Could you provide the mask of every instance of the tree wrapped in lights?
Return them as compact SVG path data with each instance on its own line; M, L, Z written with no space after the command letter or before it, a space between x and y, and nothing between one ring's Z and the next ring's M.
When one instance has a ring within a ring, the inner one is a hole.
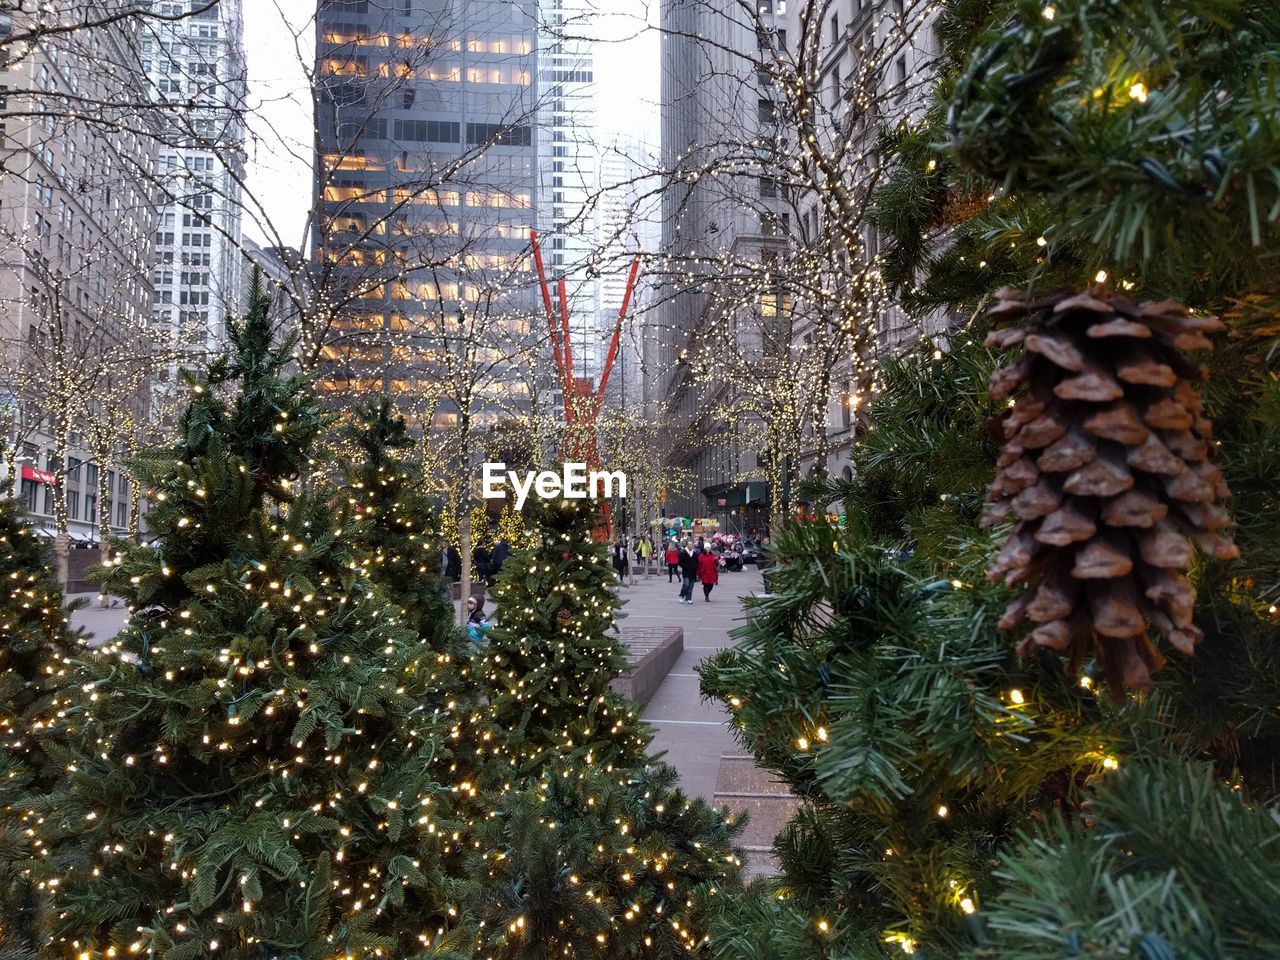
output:
M566 500L547 505L538 518L538 544L513 553L496 585L499 622L476 657L480 691L489 697L484 721L490 724L500 762L480 774L494 800L495 815L482 819L466 873L480 879L467 901L467 915L478 922L477 955L512 960L569 956L604 958L672 958L689 956L703 939L707 904L736 890L741 860L731 844L742 825L683 794L670 767L646 755L649 738L629 703L610 690L610 682L626 665L618 640L612 635L616 605L605 545L594 540L595 511L590 501Z
M12 496L12 482L0 483L0 581L4 586L0 615L0 724L4 748L0 755L0 909L5 919L0 925L0 958L36 957L39 901L30 879L30 860L37 858L45 844L41 820L34 810L36 797L51 786L57 772L40 748L40 737L49 720L50 691L55 687L76 644L48 546L29 525Z
M1045 663L1022 666L988 622L995 589L982 582L979 551L952 566L953 583L909 570L894 546L869 542L865 528L852 515L845 530L821 520L793 523L773 539L772 596L756 602L737 648L717 654L701 667L704 691L731 709L739 738L761 765L775 771L802 800L799 810L774 842L781 874L754 887L745 900L726 904L713 932L713 955L787 958L886 955L917 950L927 956L952 956L972 942L968 915L998 890L989 859L1014 833L1062 810L1078 809L1085 784L1117 762L1118 738L1104 725L1105 709Z
M621 765L642 757L647 741L628 703L609 689L611 680L625 669L625 658L613 631L617 601L610 587L614 579L606 557L606 546L593 539L594 508L590 501L564 500L547 506L539 519L540 542L535 546L510 556L494 592L501 615L477 664L490 695L490 717L510 736L516 768L536 772L548 756L578 756L589 763Z
M1279 723L1272 704L1277 696L1275 451L1280 431L1273 366L1274 217L1270 220L1273 154L1260 146L1274 133L1275 92L1256 87L1277 55L1275 17L1260 3L1228 2L1207 16L1202 5L954 1L943 6L937 33L944 42L936 109L918 126L885 133L895 170L878 196L878 225L889 234L885 275L913 309L978 308L1001 283L1036 291L1113 282L1145 301L1182 298L1195 321L1166 304L1149 312L1172 339L1220 314L1237 339L1211 356L1201 399L1183 390L1179 404L1216 425L1216 461L1230 489L1239 552L1206 536L1188 578L1197 595L1189 617L1204 635L1195 658L1176 658L1150 678L1153 688L1112 707L1094 696L1104 665L1090 658L1074 689L1057 676L1059 657L1032 641L1017 662L996 629L997 617L1025 593L984 582L1003 534L978 528L983 492L995 477L1002 418L1068 378L1029 378L1024 401L1018 371L995 375L976 324L930 359L922 352L888 368L871 405L873 424L857 453L858 481L830 494L845 499L853 534L802 525L775 541L777 597L760 605L739 650L719 656L704 675L704 687L734 707L745 743L806 800L777 843L783 874L724 917L712 940L720 956L914 955L964 957L1270 955L1280 942L1264 902L1274 902L1280 863L1274 844ZM1034 357L1054 324L1023 324L993 337L995 347L1020 338ZM1091 405L1076 381L1045 405L1075 415ZM1161 356L1140 346L1105 357L1118 370ZM998 456L1004 482L1023 454L1007 444ZM1200 360L1207 342L1188 336L1172 346ZM1134 387L1121 392L1140 409L1162 398Z
M757 602L738 649L719 654L703 669L704 689L732 709L743 743L802 798L801 810L775 842L782 873L724 910L713 930L713 954L722 957L928 956L1029 958L1053 951L1101 956L1103 947L1160 957L1159 949L1261 957L1276 949L1275 931L1249 907L1274 890L1280 859L1270 846L1241 859L1247 891L1213 882L1223 863L1273 824L1277 724L1261 705L1275 693L1274 625L1204 589L1197 618L1207 629L1201 651L1154 674L1154 691L1117 708L1097 695L1102 673L1091 660L1073 685L1048 649L1019 660L995 624L1016 592L985 578L997 538L980 527L985 489L995 472L992 417L1004 407L988 397L986 378L997 362L974 329L963 333L937 358L931 343L886 369L874 407L875 421L858 450L858 482L829 490L846 504L848 528L798 522L775 539L774 596ZM1248 429L1257 452L1276 444L1280 420L1255 411ZM923 423L934 443L917 457L911 442ZM1246 464L1223 457L1228 477L1237 484ZM1224 574L1211 566L1200 578L1216 584Z
M674 769L656 761L630 770L600 769L578 762L556 763L520 790L506 791L497 804L497 814L480 824L481 850L469 858L468 873L480 879L467 903L467 913L480 922L476 955L503 960L529 960L569 956L606 960L663 960L699 955L711 904L738 894L740 859L732 844L742 825L681 792Z
M135 612L128 626L62 693L65 746L56 753L67 771L47 806L67 838L63 849L45 861L54 917L49 950L91 958L138 954L169 958L287 956L419 956L450 936L438 865L451 833L444 712L433 700L437 657L367 579L326 496L295 493L309 445L327 422L301 377L283 375L293 343L274 343L262 290L256 283L247 317L229 324L230 354L212 364L204 380L190 379L191 396L174 448L147 461L155 544L130 548L103 576L108 587L126 597Z
M402 604L400 613L436 651L455 653L456 630L451 629L452 609L446 596L441 563L442 542L438 532L436 505L422 489L420 465L404 456L416 446L404 418L396 413L389 399L385 397L360 406L346 433L356 455L343 470L349 505L355 515L349 531L355 543L366 575L385 588L387 596Z

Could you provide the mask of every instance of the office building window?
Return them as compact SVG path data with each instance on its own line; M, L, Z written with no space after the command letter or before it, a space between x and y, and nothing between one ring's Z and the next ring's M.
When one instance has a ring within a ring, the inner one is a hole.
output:
M507 126L502 124L467 123L467 144L493 143L497 146L530 146L532 142L531 128L526 125Z
M19 501L28 512L35 512L36 506L36 489L37 485L34 481L26 479L21 479L20 486Z
M79 519L80 503L80 494L76 491L68 491L66 495L67 501L67 514L69 519Z
M459 143L460 124L456 122L425 120L396 120L393 126L393 138L398 141L419 142Z

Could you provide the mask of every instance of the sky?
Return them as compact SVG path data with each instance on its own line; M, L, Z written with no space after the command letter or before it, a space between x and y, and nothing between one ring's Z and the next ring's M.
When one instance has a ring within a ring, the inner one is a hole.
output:
M317 0L245 0L244 11L250 107L245 233L258 242L303 248L306 216L311 199L312 121L308 76L314 57L314 14ZM600 142L605 142L622 132L656 149L658 145L658 96L659 44L656 29L645 29L644 23L656 24L658 0L597 0L601 11L600 36L609 41L597 56L595 71L599 89Z

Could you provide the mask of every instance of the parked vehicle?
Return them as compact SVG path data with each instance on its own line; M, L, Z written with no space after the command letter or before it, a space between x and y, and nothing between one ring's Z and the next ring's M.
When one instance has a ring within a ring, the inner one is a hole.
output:
M741 559L744 564L759 564L762 554L761 548L757 541L749 539L744 539L741 541L740 552Z

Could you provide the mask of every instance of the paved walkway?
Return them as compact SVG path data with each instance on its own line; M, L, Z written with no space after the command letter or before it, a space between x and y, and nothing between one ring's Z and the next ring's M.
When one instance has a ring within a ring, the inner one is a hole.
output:
M728 633L743 621L742 599L764 589L759 570L749 566L741 573L723 573L708 602L704 601L700 584L695 587L693 605L679 604L677 584L668 582L665 573L647 580L638 576L635 585L620 587L620 596L626 600L624 630L634 625L646 627L681 626L684 631L684 652L641 713L654 730L653 751L665 751L665 758L679 772L684 790L718 807L725 806L749 816L748 826L739 840L746 854L748 875L773 873L772 840L794 812L796 801L784 783L775 780L769 772L758 768L731 734L729 713L718 703L706 701L701 696L695 665L716 651L734 645Z
M638 574L634 587L620 587L626 626L681 626L684 631L684 652L644 709L642 717L655 728L654 750L666 751L666 758L680 773L685 790L710 802L715 795L721 757L740 752L727 725L729 716L720 704L702 700L694 667L713 652L732 644L728 633L742 618L741 598L762 590L762 579L753 566L739 573L723 573L708 602L703 601L701 585L695 585L693 605L677 602L678 584L668 582L666 573L646 580Z
M123 601L118 601L120 605L114 608L98 608L99 593L73 594L69 600L85 599L90 605L73 613L71 619L72 626L84 628L93 635L92 644L96 646L104 645L120 630L125 621L127 614Z

